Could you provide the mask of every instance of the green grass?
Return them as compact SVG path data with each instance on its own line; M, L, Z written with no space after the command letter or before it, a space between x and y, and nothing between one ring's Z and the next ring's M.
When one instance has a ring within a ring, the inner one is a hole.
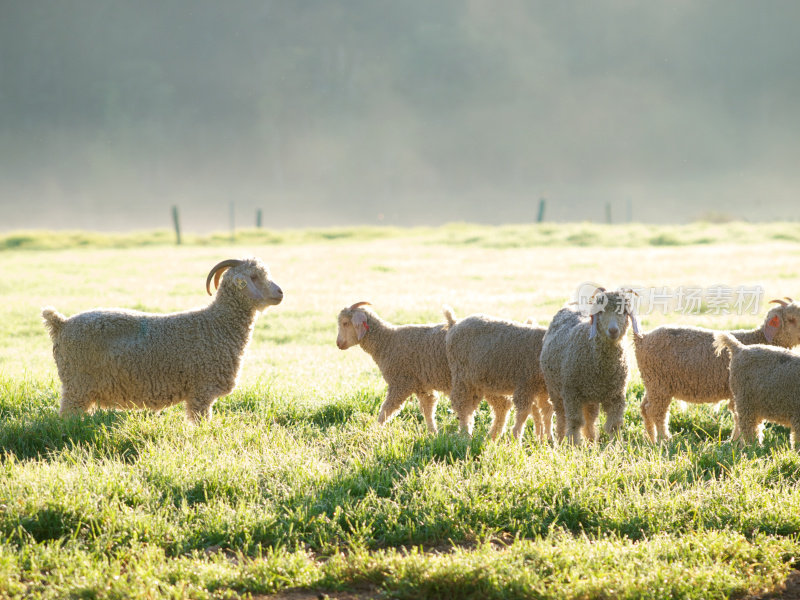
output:
M496 443L486 439L491 414L481 407L472 439L460 435L446 399L436 407L440 434L429 435L413 400L384 428L374 422L386 388L372 361L358 347L341 353L334 345L338 309L357 300L371 298L383 315L396 322L441 320L440 305L448 301L460 316L479 311L546 322L579 282L590 278L617 283L763 283L768 297L797 294L798 279L791 279L798 248L784 241L721 248L713 244L651 246L644 269L641 252L592 246L549 249L491 243L514 237L498 228L455 226L425 232L393 232L392 237L322 240L312 234L276 245L157 247L82 247L50 251L8 250L0 298L0 598L234 598L306 589L309 597L350 589L360 597L423 598L727 598L759 593L782 583L800 557L800 455L789 448L786 428L768 425L763 446L741 449L727 442L733 424L727 410L708 406L672 409L673 440L655 448L646 441L638 410L644 388L635 374L630 385L622 437L579 448L549 446L534 440L530 424L521 448L506 437ZM185 423L181 406L156 413L107 411L65 420L57 416L59 385L38 307L50 303L68 314L97 305L138 306L157 311L179 310L207 302L203 285L207 269L220 259L251 252L266 258L287 298L259 318L238 389L216 404L213 421L194 427ZM689 321L720 327L757 325L760 315L703 315ZM657 313L644 319L649 326L690 317ZM549 234L556 237L590 231L583 226ZM661 232L673 239L686 236L678 228ZM484 241L458 243L457 235ZM710 261L715 272L699 276Z
M464 223L453 223L436 228L424 227L409 228L365 226L275 230L259 229L242 229L235 232L234 243L246 245L272 245L358 242L391 239L414 239L416 243L503 248L520 248L544 246L605 246L619 247L676 246L718 244L744 244L778 242L800 242L800 223L747 223L743 222L711 223L698 222L685 225L652 225L639 223L610 225L588 223L556 224L549 223L495 226L486 226ZM17 231L0 235L0 250L51 250L81 248L133 248L175 245L175 232L166 230L125 233L103 233L79 231ZM183 233L182 244L189 246L226 246L232 243L230 232L217 232L203 235Z
M79 231L33 231L10 232L0 236L0 250L53 250L79 248L97 249L102 248L138 248L150 246L165 246L174 245L176 241L175 233L169 230L141 231L126 233L106 233ZM407 236L410 231L389 227L364 227L285 230L245 229L237 231L234 238L236 243L266 245L360 241ZM187 246L223 246L231 244L231 236L229 232L218 232L204 235L192 234L182 234L181 243ZM419 229L415 235L422 235L429 229Z
M219 405L214 421L199 427L186 426L179 408L161 414L101 412L90 417L62 420L55 413L55 386L4 380L3 385L3 477L0 483L0 570L9 573L0 593L49 597L84 595L106 597L207 597L231 591L265 593L296 586L331 590L368 585L397 597L530 597L579 597L607 593L610 585L623 597L722 597L779 583L800 549L795 537L800 529L800 458L787 447L786 431L770 428L765 448L741 451L724 442L731 420L702 409L675 419L676 440L658 449L647 444L639 427L634 389L622 439L585 448L551 448L528 437L522 449L507 440L492 444L485 439L489 416L483 408L473 440L457 434L455 419L441 405L437 413L444 432L429 437L417 409L409 407L385 429L372 422L380 398L371 392L345 395L313 407L283 403L266 386L237 391Z

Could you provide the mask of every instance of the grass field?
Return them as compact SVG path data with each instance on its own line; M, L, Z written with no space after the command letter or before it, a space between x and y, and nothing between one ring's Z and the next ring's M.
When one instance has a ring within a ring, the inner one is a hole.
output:
M460 435L445 398L436 409L441 433L429 436L415 402L383 429L374 422L386 387L371 359L357 347L342 353L334 346L338 309L359 300L370 300L384 317L395 322L441 321L441 304L449 303L460 317L476 311L545 323L585 280L608 286L760 286L765 292L757 314L714 314L706 304L698 316L658 311L641 315L643 329L674 321L720 328L759 325L769 298L800 295L800 224L735 224L674 227L567 225L496 227L459 225L430 229L367 229L242 233L234 245L224 235L192 238L176 248L164 232L122 235L17 233L0 237L0 470L0 597L73 598L222 598L278 594L279 598L315 598L320 594L358 598L721 598L757 594L780 585L800 559L800 455L789 448L786 429L768 426L764 447L741 449L727 443L732 421L726 409L710 406L672 409L673 441L655 448L646 441L637 406L644 391L634 368L623 435L589 448L553 447L534 441L530 425L520 448L507 437L495 444L485 437L491 415L482 407L472 440ZM216 261L248 254L262 256L285 293L285 302L260 316L236 392L216 403L213 421L194 427L185 424L180 406L160 413L101 411L92 416L63 420L57 416L59 385L39 309L50 303L68 315L98 305L157 311L180 310L206 304L205 275Z

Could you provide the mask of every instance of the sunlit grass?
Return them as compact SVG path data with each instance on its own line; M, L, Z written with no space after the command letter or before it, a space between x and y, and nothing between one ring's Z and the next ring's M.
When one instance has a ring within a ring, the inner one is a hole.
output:
M342 243L401 238L427 243L504 248L521 248L543 246L619 246L623 247L705 245L712 244L744 244L800 241L800 223L748 223L744 222L714 223L697 222L684 225L654 225L637 223L608 225L588 223L557 224L553 223L489 226L465 223L454 223L438 227L420 227L410 228L365 226L274 230L264 229L241 229L234 232L219 232L208 234L181 234L181 244L191 246L226 246L232 243L248 245L275 245L321 243ZM126 233L105 233L78 231L30 231L9 232L0 236L0 250L48 250L78 248L135 248L176 244L175 232L167 230L142 231Z
M524 597L535 589L553 597L577 597L613 586L622 596L681 597L700 598L751 590L780 582L798 548L794 539L800 530L800 458L787 447L785 431L775 431L763 449L741 451L722 440L731 420L704 408L692 414L693 433L678 418L676 440L657 449L645 442L637 418L634 390L622 438L595 446L554 449L529 438L521 449L510 441L487 442L488 410L482 408L472 440L457 434L455 420L443 406L438 414L444 432L427 436L418 410L409 406L385 429L373 423L380 392L347 394L316 405L287 403L260 386L238 391L222 403L212 423L189 427L177 407L161 414L102 411L91 417L63 420L55 416L53 386L3 380L4 414L0 443L5 450L0 490L2 550L10 576L0 591L56 597L39 568L63 576L61 592L114 588L120 576L136 595L176 593L180 585L193 588L192 596L227 589L257 593L313 584L328 589L369 583L386 592L411 595L438 590L478 597ZM176 564L184 567L189 579L176 578ZM140 565L127 575L124 564ZM693 565L689 574L674 565ZM263 569L252 579L249 569Z
M800 544L800 456L789 448L786 428L768 426L763 447L740 449L728 442L733 422L724 406L672 407L672 441L655 448L647 442L638 411L644 388L634 371L621 438L579 448L554 447L535 441L529 427L521 447L506 437L496 443L486 439L491 416L485 405L477 414L474 438L461 436L446 398L436 406L440 433L431 436L413 399L385 428L374 423L386 387L371 359L358 348L340 352L334 344L338 309L357 300L371 300L382 315L395 322L442 321L441 304L451 304L460 317L477 311L545 323L583 280L610 285L760 284L767 298L797 294L798 279L792 278L800 248L785 241L743 245L648 245L636 251L622 247L516 246L512 231L456 225L435 230L323 241L310 231L302 241L213 246L78 247L46 252L15 249L4 252L0 301L0 597L206 598L266 594L296 588L322 593L355 588L368 596L458 598L724 598L772 589L796 565ZM70 314L101 304L167 312L205 304L204 275L218 260L249 253L264 257L287 296L259 318L238 389L216 403L212 422L187 426L180 406L158 413L100 411L91 416L63 419L57 415L59 384L39 310L44 303ZM759 315L643 315L644 327L677 321L721 327L758 325ZM682 238L689 234L677 229L660 232ZM580 234L579 227L549 236Z

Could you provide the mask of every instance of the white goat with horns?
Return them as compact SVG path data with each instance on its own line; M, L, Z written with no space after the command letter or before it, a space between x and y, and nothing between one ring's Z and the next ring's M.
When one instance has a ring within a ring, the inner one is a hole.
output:
M271 280L267 266L256 257L240 260L229 259L216 264L207 275L206 288L211 296L210 284L213 277L217 295L205 308L170 314L154 314L122 309L94 309L67 318L51 307L44 308L42 314L53 343L53 353L62 385L60 414L90 413L96 408L145 408L159 410L185 401L187 419L193 422L210 418L214 401L235 388L244 352L250 340L257 314L269 306L280 304L284 292Z

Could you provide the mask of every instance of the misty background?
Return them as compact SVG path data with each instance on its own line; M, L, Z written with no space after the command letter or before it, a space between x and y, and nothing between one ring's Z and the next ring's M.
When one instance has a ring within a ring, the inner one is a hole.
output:
M643 2L608 0L594 2L405 0L212 1L208 0L0 0L0 230L31 228L120 230L171 227L170 206L179 205L185 231L227 230L230 203L234 202L237 227L253 227L257 208L263 209L265 227L371 224L417 225L461 221L500 223L535 221L540 197L547 197L546 221L606 221L605 204L611 205L613 221L684 222L714 214L756 221L800 219L800 2L727 0Z

